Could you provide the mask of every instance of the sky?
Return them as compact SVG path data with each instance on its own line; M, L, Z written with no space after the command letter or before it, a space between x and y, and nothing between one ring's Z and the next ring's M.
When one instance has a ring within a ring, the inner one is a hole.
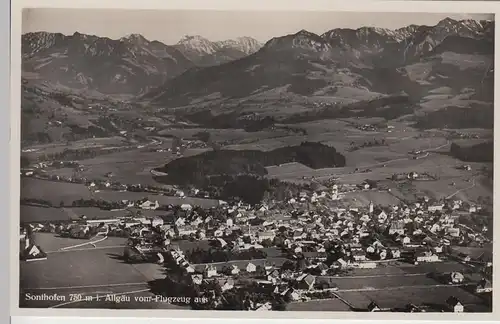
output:
M479 14L405 13L319 12L219 11L202 11L158 10L154 11L138 10L68 9L31 9L23 11L23 33L39 31L54 32L70 35L76 32L117 39L130 34L140 34L150 40L157 40L169 45L177 43L184 35L200 35L212 41L231 39L242 36L249 36L264 42L274 37L295 33L303 29L318 34L337 28L357 28L365 26L395 29L412 24L423 25L434 25L444 18L449 17L457 20L464 19L493 19L493 15Z

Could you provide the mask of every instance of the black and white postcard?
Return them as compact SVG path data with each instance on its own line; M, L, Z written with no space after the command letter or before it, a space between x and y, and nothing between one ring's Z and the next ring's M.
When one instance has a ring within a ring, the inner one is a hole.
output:
M495 13L459 12L456 4L445 2L449 11L413 12L391 0L392 11L375 10L374 4L348 11L251 10L56 8L25 8L22 12L18 76L19 110L19 195L16 239L17 295L19 309L140 309L198 311L240 311L297 312L303 316L316 312L351 313L493 313L493 217Z

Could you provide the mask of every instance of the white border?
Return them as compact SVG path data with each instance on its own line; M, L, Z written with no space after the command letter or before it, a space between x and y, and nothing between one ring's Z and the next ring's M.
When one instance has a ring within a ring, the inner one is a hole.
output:
M21 33L22 8L79 8L120 9L179 10L270 11L347 11L370 12L407 12L476 13L497 14L500 10L500 2L466 1L461 2L441 1L367 1L363 0L349 1L323 0L256 0L246 1L224 0L141 0L103 1L99 0L15 0L11 3L11 136L10 155L11 160L10 179L11 200L10 202L11 226L10 264L11 270L10 291L12 316L69 316L92 317L134 317L138 318L161 317L196 320L201 319L208 323L215 318L236 318L255 319L260 318L289 319L326 319L403 320L449 320L453 321L492 320L499 318L500 302L493 306L493 313L485 314L473 313L455 314L451 313L437 314L376 313L338 312L252 312L231 311L217 312L216 311L152 310L62 309L18 309L19 283L19 269L17 236L19 223L19 196L20 190L19 175L20 135L20 109ZM495 279L499 274L499 257L494 256ZM494 197L494 211L499 210L499 201ZM497 279L493 284L495 292L500 288ZM498 35L496 30L495 43L495 53L497 53ZM500 233L499 223L495 222L495 233ZM500 158L495 149L495 163ZM494 250L500 250L497 246L499 242L494 242ZM495 125L499 122L499 116L495 115ZM497 80L500 72L495 71L495 80ZM500 141L497 131L493 135ZM494 178L494 188L499 184Z

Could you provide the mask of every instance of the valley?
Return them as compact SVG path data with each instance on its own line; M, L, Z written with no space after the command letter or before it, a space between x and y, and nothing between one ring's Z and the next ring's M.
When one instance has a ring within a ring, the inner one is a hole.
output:
M441 19L435 26L411 25L393 30L362 26L357 29L337 28L318 34L303 30L287 35L278 35L263 43L247 36L213 42L199 35L185 36L170 46L135 33L118 39L75 33L71 35L43 32L23 34L20 225L23 238L46 251L47 261L21 265L21 289L27 292L65 286L72 291L83 291L90 296L98 286L113 294L168 295L167 288L211 301L207 304L130 306L137 308L242 309L361 311L375 298L397 312L413 302L426 309L426 288L436 288L432 301L439 304L451 295L460 297L472 313L491 309L488 293L474 291L478 276L488 277L493 213L494 21ZM468 280L452 285L427 277L426 267L466 273ZM24 307L109 307L96 301L84 306L77 304L24 303ZM145 245L159 253L140 252L139 265L125 259L125 251L140 251ZM459 248L482 249L481 257L466 260L455 252ZM59 268L69 262L77 271L65 279ZM196 283L196 275L215 280L214 287ZM242 291L249 290L254 306L244 306ZM112 243L109 247L91 240L101 234ZM123 278L113 275L115 288L105 282L115 269ZM259 285L262 279L276 288L272 293ZM105 270L98 276L83 274L88 260L90 273ZM397 277L393 282L385 282L385 270ZM188 263L197 256L204 262Z

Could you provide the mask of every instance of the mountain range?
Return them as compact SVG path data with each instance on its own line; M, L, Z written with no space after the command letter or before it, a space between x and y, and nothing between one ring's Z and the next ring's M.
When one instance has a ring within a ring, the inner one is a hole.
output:
M494 23L490 21L463 20L459 21L446 18L434 26L419 26L413 25L395 30L366 27L355 29L333 29L321 35L302 30L296 33L271 39L258 51L241 59L224 64L200 69L191 69L141 97L151 103L167 107L212 105L216 106L232 104L239 107L244 102L260 101L265 104L287 101L314 100L336 104L346 103L358 100L368 100L391 94L405 92L414 101L418 101L435 90L445 91L451 96L466 92L477 99L492 100L492 84L494 53L493 39Z
M457 20L447 18L432 26L412 25L394 30L369 27L354 29L333 29L320 35L302 29L294 34L275 37L262 44L248 37L219 42L211 42L200 36L185 36L175 45L168 45L134 34L117 40L76 33L70 36L41 32L24 34L22 39L23 71L23 105L30 127L23 129L37 140L46 133L44 121L53 119L51 107L68 107L60 119L71 124L63 134L74 133L75 123L81 130L90 125L98 131L105 121L90 121L83 110L89 100L114 100L111 109L122 109L115 102L126 102L155 111L156 117L174 107L177 113L192 114L211 112L222 116L215 125L241 127L232 119L251 114L292 121L351 116L382 116L386 118L398 118L408 114L418 117L417 124L423 127L459 127L493 127L494 21ZM210 117L202 114L203 119L186 117L190 121L198 123ZM141 118L139 110L133 118ZM69 105L67 97L75 98Z
M260 48L261 44L249 37L241 37L236 39L217 42L212 42L200 36L185 36L177 44L170 46L157 41L149 41L141 35L134 34L115 40L108 38L82 34L77 32L69 36L58 33L36 32L22 35L23 72L39 75L42 79L66 87L78 89L91 89L106 94L130 94L135 95L147 92L150 87L158 85L167 80L175 77L193 67L221 64L252 54Z

